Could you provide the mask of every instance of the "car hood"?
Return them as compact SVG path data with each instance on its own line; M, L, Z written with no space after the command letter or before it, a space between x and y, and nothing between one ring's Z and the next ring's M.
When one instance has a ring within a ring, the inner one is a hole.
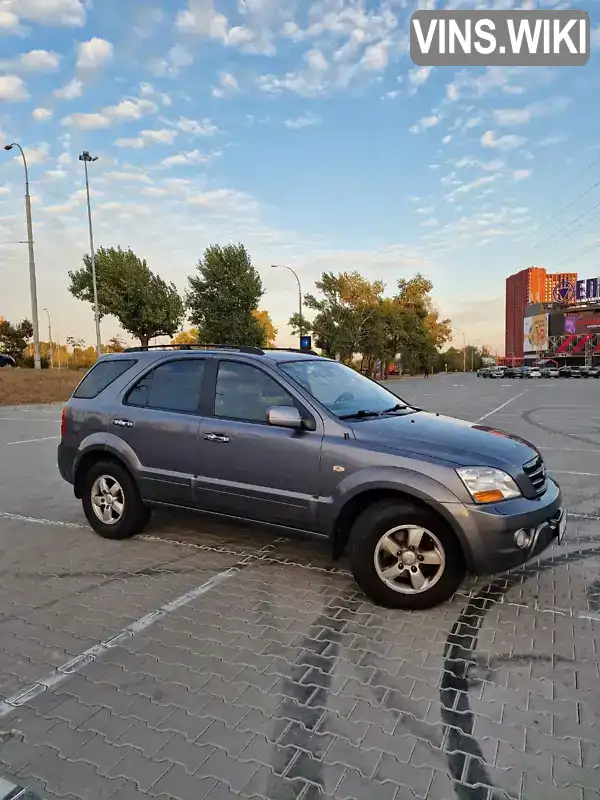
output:
M410 454L442 460L463 466L520 467L540 454L535 447L524 439L498 430L494 428L425 411L358 420L350 423L357 440Z

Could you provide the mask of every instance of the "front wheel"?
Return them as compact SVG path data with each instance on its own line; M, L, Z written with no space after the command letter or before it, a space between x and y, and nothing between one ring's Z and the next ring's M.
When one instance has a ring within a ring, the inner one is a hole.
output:
M350 564L357 583L372 601L384 607L411 610L427 609L443 603L453 595L465 576L465 565L462 551L454 534L436 514L418 506L398 501L382 501L366 509L355 521L350 537Z
M85 476L82 503L87 520L94 531L104 538L119 540L131 537L141 532L147 523L150 516L150 510L143 502L137 486L130 473L119 463L112 461L102 461L92 465Z

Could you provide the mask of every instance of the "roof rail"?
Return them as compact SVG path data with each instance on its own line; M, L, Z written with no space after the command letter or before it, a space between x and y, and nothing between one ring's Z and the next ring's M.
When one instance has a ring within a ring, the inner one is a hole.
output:
M273 351L278 352L289 352L306 354L313 355L317 355L319 354L312 350L288 347L264 347L261 349L265 352L269 352Z
M264 354L263 349L255 347L240 346L225 344L207 344L186 343L182 344L168 344L141 346L126 348L124 352L144 352L154 350L166 350L170 349L181 350L190 350L194 349L209 350L231 350L242 353L260 355Z

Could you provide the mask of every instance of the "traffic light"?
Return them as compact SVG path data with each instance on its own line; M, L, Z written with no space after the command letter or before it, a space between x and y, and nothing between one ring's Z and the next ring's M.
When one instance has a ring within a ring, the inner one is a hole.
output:
M300 349L310 351L312 347L312 341L310 335L304 335L300 337Z

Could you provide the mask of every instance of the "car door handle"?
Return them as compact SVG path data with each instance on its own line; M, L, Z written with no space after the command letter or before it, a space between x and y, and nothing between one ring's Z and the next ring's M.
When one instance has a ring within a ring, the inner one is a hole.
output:
M123 419L116 419L112 421L115 426L130 428L133 427L133 422Z
M224 443L229 443L230 440L229 437L221 434L213 433L205 434L204 439L208 441Z

